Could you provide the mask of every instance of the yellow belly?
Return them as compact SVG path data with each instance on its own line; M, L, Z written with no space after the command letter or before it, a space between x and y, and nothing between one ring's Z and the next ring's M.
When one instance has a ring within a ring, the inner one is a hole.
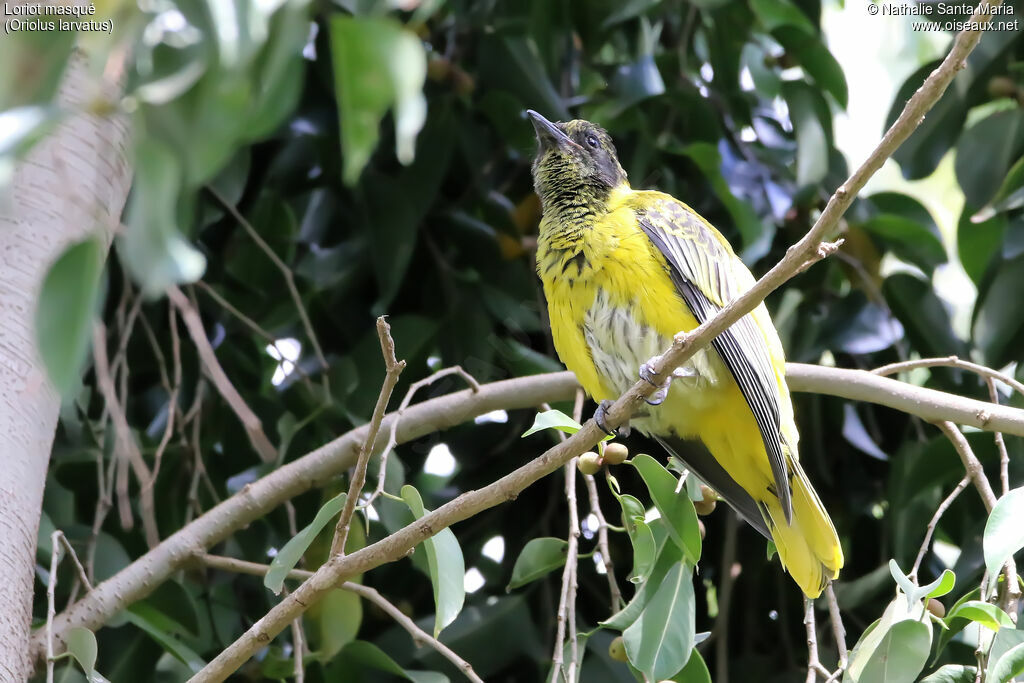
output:
M543 244L539 253L541 275L548 303L553 339L559 358L575 374L587 392L597 401L616 398L638 380L640 365L668 348L675 333L694 329L699 324L676 291L649 239L639 229L630 230L624 219L603 221L603 240L593 234L584 248L587 269L573 265L545 268ZM730 475L748 491L763 490L773 479L756 422L731 374L712 347L705 347L686 363L696 376L675 380L663 404L645 409L648 415L633 420L630 424L646 434L669 435L702 440ZM751 448L762 451L752 455Z

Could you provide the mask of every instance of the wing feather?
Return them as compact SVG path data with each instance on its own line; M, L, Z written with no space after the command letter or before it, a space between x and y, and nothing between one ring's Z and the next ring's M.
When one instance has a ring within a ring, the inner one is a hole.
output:
M729 274L735 257L718 239L700 218L681 203L663 200L638 214L639 225L670 265L670 275L677 290L698 321L703 322L712 317L738 294L739 283ZM783 450L778 386L767 343L752 315L747 314L711 342L733 376L754 416L764 443L775 485L773 492L779 499L787 521L791 520L792 512L791 493L787 463Z

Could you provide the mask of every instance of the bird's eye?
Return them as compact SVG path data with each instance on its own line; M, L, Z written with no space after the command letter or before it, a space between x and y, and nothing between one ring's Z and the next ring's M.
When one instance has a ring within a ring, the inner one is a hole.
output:
M592 134L588 134L585 139L586 144L593 148L599 148L599 141L596 135Z

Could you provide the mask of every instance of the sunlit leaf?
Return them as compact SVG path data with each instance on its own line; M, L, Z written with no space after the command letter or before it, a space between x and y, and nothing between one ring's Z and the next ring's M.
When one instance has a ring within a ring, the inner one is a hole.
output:
M461 549L455 536L450 528L444 528L434 535L425 539L423 545L427 555L436 608L434 632L435 637L457 617L463 606L465 598L464 580L465 566ZM424 507L418 491L410 485L404 485L401 490L401 496L409 507L415 518L419 519L428 512Z
M406 164L413 161L416 137L426 118L426 102L422 93L426 72L426 60L422 44L416 36L391 19L356 17L334 14L329 22L335 86L337 92L344 166L344 181L352 185L359 177L378 141L380 120L389 109L394 109L396 148L397 159Z
M989 585L994 586L1001 567L1010 557L1024 546L1024 524L1020 524L1024 516L1024 486L1010 491L998 499L987 520L983 538L983 545L986 569L989 575Z
M647 486L652 500L659 511L673 541L683 549L687 560L694 564L699 561L701 553L701 542L697 517L693 504L684 491L675 491L679 483L677 479L649 455L639 454L629 461L637 469Z
M566 433L573 434L582 429L582 425L560 411L555 409L550 409L537 414L533 424L521 437L525 437L546 429L556 429Z
M690 566L680 562L672 568L662 581L657 591L640 616L623 634L624 645L631 664L653 680L661 680L676 675L686 664L694 647L695 623L695 606Z
M280 594L287 574L293 569L320 532L332 519L338 515L344 505L347 494L342 492L325 503L319 510L311 523L305 527L282 547L271 561L270 568L264 577L264 585L276 594Z

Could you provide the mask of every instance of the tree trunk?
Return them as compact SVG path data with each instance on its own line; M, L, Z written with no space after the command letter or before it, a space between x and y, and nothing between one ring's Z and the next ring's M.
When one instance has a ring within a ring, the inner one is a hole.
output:
M61 400L47 376L37 350L34 320L40 286L48 269L68 244L94 233L109 245L125 204L131 173L127 152L129 123L125 117L99 117L82 113L99 96L116 97L118 84L108 84L106 94L88 71L85 58L76 52L71 58L57 101L68 114L55 131L35 146L16 169L7 197L0 197L0 464L0 626L0 680L25 681L33 670L28 648L32 610L36 544L44 486Z

